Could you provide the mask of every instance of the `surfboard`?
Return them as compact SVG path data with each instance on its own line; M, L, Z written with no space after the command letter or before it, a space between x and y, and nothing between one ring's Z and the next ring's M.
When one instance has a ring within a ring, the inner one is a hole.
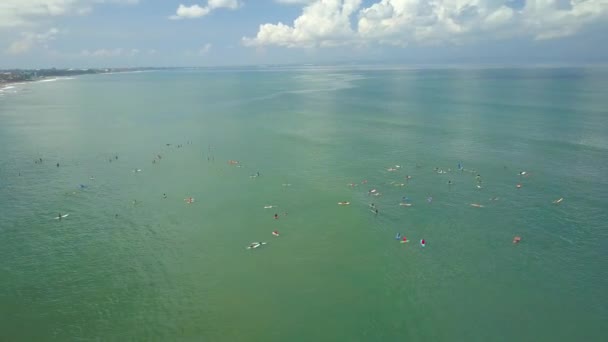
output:
M351 203L349 202L338 202L339 205L348 205Z
M256 243L247 247L246 249L255 249L263 245L266 245L266 242L262 242L260 243Z
M272 232L272 235L277 237L281 235L277 232Z
M69 214L65 214L60 217L62 218L64 218L69 216ZM58 220L59 218L59 217L55 217L53 218Z
M267 205L263 207L265 208L263 209L270 209L278 206L271 205Z
M400 206L410 207L413 205L410 203L400 203Z

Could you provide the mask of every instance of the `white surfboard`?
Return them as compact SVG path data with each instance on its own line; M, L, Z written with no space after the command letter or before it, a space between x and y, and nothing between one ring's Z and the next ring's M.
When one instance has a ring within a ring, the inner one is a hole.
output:
M70 216L69 215L69 214L65 214L60 217L63 218ZM54 219L58 219L57 220L61 218L57 217L54 217Z
M255 249L263 245L266 245L266 242L261 242L259 243L255 242L257 243L252 243L251 245L246 248L247 249Z

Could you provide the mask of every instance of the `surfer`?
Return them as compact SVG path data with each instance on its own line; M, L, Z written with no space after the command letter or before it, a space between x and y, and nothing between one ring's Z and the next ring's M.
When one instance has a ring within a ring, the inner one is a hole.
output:
M163 199L166 199L167 197L166 193L163 193Z
M375 215L378 215L379 211L376 207L375 211Z
M401 234L399 233L397 233L395 237L396 240L400 240L401 238Z
M278 219L279 217L279 216L276 212L274 215L274 219Z
M424 247L425 247L425 243L426 244L424 239L421 239L420 242L421 246Z
M517 244L521 241L521 237L519 236L515 236L513 239L513 244Z
M427 199L428 204L429 203L432 203L433 197L431 196L430 195Z
M403 237L401 241L401 243L406 243L410 241L406 239L408 238L404 236Z
M278 231L276 230L272 232L272 235L276 237L278 237L280 235Z
M57 218L58 220L62 220L62 215L63 214L59 213Z
M58 163L57 162L56 167L59 167L61 165Z

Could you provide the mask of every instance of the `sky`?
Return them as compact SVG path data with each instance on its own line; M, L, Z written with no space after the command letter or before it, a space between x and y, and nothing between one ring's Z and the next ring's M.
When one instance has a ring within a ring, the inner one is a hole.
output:
M375 64L430 65L595 64L608 62L608 0L176 0L0 0L0 68L89 67L222 66L284 64Z

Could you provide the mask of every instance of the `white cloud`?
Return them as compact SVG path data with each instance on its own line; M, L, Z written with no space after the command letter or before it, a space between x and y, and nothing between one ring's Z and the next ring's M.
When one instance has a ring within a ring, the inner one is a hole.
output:
M354 35L351 25L350 16L361 6L361 0L320 0L312 3L305 7L302 14L294 22L291 27L280 22L277 24L266 24L260 25L258 33L255 38L244 38L243 43L248 46L269 45L274 45L290 47L299 47L329 46L342 44L352 39Z
M212 9L220 8L237 9L240 5L238 1L239 0L208 0L208 6Z
M286 4L290 5L297 4L306 4L314 2L316 0L275 0L275 2L282 4Z
M120 48L100 48L102 49L90 50L86 49L81 51L80 54L81 57L109 58L122 57L133 57L141 55L142 53L146 53L149 55L153 55L158 52L154 49L150 49L143 51L137 48L126 49Z
M373 43L398 45L440 43L460 43L474 40L493 39L515 36L526 36L536 39L549 39L573 35L591 23L608 22L608 0L527 0L522 8L509 7L505 0L381 0L363 8L360 0L317 0L311 1L289 0L274 0L283 3L306 3L301 14L291 25L266 23L261 25L255 37L242 39L246 46L259 46L272 45L288 47L306 47L329 46L341 44L364 44Z
M180 4L176 11L176 15L171 16L170 19L176 20L181 19L187 19L198 18L206 15L210 13L211 9L208 7L202 7L198 5L186 6Z
M198 54L201 56L205 56L210 52L212 48L212 44L208 43L199 49Z
M87 50L82 50L81 52L81 56L86 57L103 57L101 58L116 57L123 56L123 55L125 51L121 48L116 48L114 49L100 49L91 51Z
M118 4L137 4L139 0L0 0L0 29L29 25L34 25L38 23L40 19L67 15L81 15L89 13L94 5L107 3Z
M56 28L52 28L47 31L41 33L23 32L21 33L21 37L17 40L10 44L6 51L7 53L12 54L21 54L25 53L29 51L34 47L39 46L44 48L48 48L48 42L55 40L56 36L61 32Z
M201 6L196 4L191 6L186 6L182 4L179 5L175 15L168 17L173 20L188 19L199 18L207 15L216 9L223 8L234 10L240 7L240 2L237 0L208 0L207 6Z

